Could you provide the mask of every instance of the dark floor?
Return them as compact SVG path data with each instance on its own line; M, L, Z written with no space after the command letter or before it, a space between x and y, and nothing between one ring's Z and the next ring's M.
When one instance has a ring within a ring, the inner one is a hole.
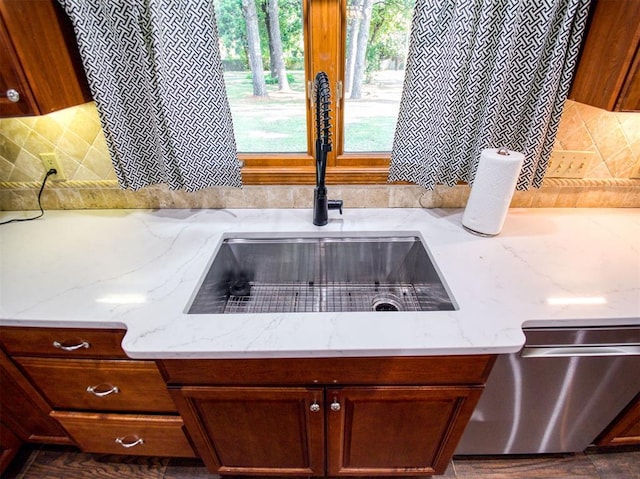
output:
M5 473L2 479L130 479L214 479L220 477L209 473L199 460L195 460L99 455L85 454L68 447L37 446L32 448L24 447ZM566 455L551 455L520 457L512 456L505 458L485 458L455 457L443 478L476 479L640 479L640 447L630 447L618 450L590 449L585 453Z

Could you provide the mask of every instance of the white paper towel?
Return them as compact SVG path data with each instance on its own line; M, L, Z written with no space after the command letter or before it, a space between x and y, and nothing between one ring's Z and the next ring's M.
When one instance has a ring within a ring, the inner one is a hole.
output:
M473 233L492 236L498 234L502 229L524 159L523 153L502 149L484 149L481 153L478 167L469 198L462 219L462 225Z

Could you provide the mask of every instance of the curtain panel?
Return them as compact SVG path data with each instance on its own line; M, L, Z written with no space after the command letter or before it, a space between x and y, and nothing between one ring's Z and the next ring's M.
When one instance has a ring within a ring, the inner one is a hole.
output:
M214 186L241 186L241 177L230 110L225 89L213 4L213 0L58 0L72 20L90 86L99 114L111 157L121 188L137 190L148 185L166 183L172 189L192 191Z
M403 91L392 151L389 181L410 181L431 190L438 184L453 186L459 181L473 182L482 149L503 147L524 153L525 159L516 188L522 190L541 186L553 145L565 100L568 93L588 14L589 0L416 0Z

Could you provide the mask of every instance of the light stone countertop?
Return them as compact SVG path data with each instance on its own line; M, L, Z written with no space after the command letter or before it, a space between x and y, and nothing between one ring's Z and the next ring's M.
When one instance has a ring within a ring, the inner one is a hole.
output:
M602 325L640 324L640 209L511 209L501 235L491 238L475 237L461 228L462 210L422 209L345 209L343 217L331 211L329 226L314 227L310 209L163 210L97 210L49 211L40 220L0 226L0 324L67 327L123 327L128 330L122 345L131 358L187 358L312 357L467 354L513 352L519 349L524 341L521 326ZM350 233L420 231L458 307L457 311L407 312L303 313L247 315L188 315L184 312L224 233ZM1 212L0 221L17 216L30 216L33 212Z

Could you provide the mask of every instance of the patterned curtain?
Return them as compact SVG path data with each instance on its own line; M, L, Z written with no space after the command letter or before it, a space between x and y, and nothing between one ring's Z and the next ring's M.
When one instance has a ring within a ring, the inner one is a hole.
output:
M460 180L472 183L482 149L503 147L525 153L525 160L517 185L518 190L541 186L553 145L563 107L570 85L589 9L589 0L416 0L403 92L391 157L389 181L410 181L431 190L438 184L453 186Z
M219 185L241 187L241 178L231 116L225 88L212 0L59 0L72 20L89 82L97 107L115 170L121 187L136 190L152 184L165 183L172 189L196 190Z

